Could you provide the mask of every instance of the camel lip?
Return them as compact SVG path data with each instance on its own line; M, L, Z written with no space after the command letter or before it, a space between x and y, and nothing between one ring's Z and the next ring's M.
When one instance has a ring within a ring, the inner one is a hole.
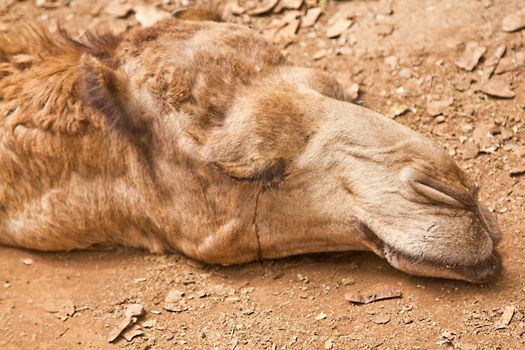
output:
M360 228L366 237L366 245L375 253L379 256L386 259L393 267L409 274L427 277L432 277L461 280L473 283L480 284L489 282L502 268L501 259L495 250L488 256L484 259L472 264L450 263L433 260L421 255L416 257L401 251L393 247L382 240L365 224L361 223Z
M499 256L494 250L487 258L472 265L462 264L449 264L442 262L432 261L423 257L413 257L397 250L387 245L383 245L383 253L388 262L394 267L410 274L421 276L442 278L460 280L478 284L485 284L492 280L495 275L501 270L502 264Z

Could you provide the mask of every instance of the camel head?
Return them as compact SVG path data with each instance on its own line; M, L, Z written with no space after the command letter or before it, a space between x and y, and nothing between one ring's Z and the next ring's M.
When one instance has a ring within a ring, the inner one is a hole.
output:
M478 200L478 187L458 166L451 157L427 138L383 116L344 100L344 95L335 80L323 72L284 65L278 55L260 38L247 29L229 24L200 24L199 28L181 43L172 44L169 34L172 28L156 35L165 38L152 47L121 65L123 74L136 76L155 59L162 63L148 88L132 83L136 88L129 93L149 103L142 113L158 123L157 114L172 115L161 120L159 128L178 130L169 146L187 155L191 162L203 164L219 174L213 181L221 181L224 176L231 182L221 190L230 191L229 187L241 186L251 188L244 200L256 202L253 224L259 247L259 258L274 258L303 253L363 249L373 251L398 269L416 275L442 277L481 282L492 276L500 263L494 249L500 237L495 218ZM164 107L167 98L152 87L159 82L161 71L166 77L165 90L186 86L174 97L186 102L191 95L193 104L169 103L177 108ZM193 60L193 67L171 68ZM235 202L221 205L245 206ZM194 106L206 106L202 111ZM227 258L227 263L238 262Z
M284 66L252 80L246 88L237 90L220 126L210 129L198 154L229 177L239 182L248 181L263 188L259 193L255 221L262 257L274 258L309 252L338 251L357 249L370 249L398 269L416 275L442 277L482 282L491 277L500 264L494 249L500 237L495 218L478 199L478 187L458 166L450 156L427 138L379 114L345 101L336 83L323 73Z
M234 24L169 20L147 29L137 29L121 38L96 38L87 43L73 45L75 88L90 123L100 116L98 138L113 142L78 143L72 136L62 141L77 142L74 146L64 147L69 154L79 149L84 153L83 167L104 173L104 192L99 184L68 201L77 205L69 224L81 223L83 201L92 200L101 213L106 201L112 218L82 221L91 234L83 246L106 239L159 251L169 246L201 260L226 264L247 262L259 258L276 258L304 253L361 250L371 250L396 268L411 274L484 282L497 271L500 261L495 249L500 237L495 218L478 199L478 188L449 155L424 136L390 119L345 100L343 90L329 74L317 70L288 66L276 49L251 30ZM40 249L77 248L80 244L43 246L45 239L39 237ZM64 227L72 242L79 242L71 233L76 231L63 221L60 227L53 226L54 238L58 228ZM35 239L22 241L20 232L12 244L28 246ZM124 222L132 222L134 235L126 236ZM81 181L76 174L75 181L87 189L92 175ZM106 169L118 169L127 182L117 182L115 173ZM93 232L115 232L98 239ZM113 224L112 229L96 226L107 222ZM10 120L23 113L21 106ZM102 146L97 152L103 157L88 156ZM146 238L136 238L145 232L149 233ZM63 172L59 181L68 181ZM73 189L63 196L75 194Z
M383 116L362 107L324 95L299 77L308 77L309 73L295 69L282 68L278 75L238 96L223 126L212 132L209 142L204 146L206 156L232 178L264 181L267 187L260 195L256 220L263 257L278 257L307 252L370 249L397 269L416 275L451 278L477 282L486 281L498 269L499 261L494 249L500 238L495 218L478 199L478 187L458 166L450 156L427 138ZM315 81L315 74L309 78Z

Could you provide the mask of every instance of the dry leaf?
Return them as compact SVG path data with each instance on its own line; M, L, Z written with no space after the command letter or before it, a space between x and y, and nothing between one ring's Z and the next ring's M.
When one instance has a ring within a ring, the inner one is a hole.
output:
M467 71L472 71L486 51L486 47L480 45L476 42L468 42L463 53L460 58L456 60L455 64L459 67Z
M481 122L473 129L472 139L478 146L480 152L487 153L493 153L499 148L499 144L497 140L493 135L493 131L495 130L495 124L491 122Z
M502 22L502 27L503 31L507 32L511 32L519 30L525 28L525 8L521 9L523 10L513 13L505 17Z
M304 1L305 0L281 0L278 4L275 9L275 12L279 12L283 10L284 9L292 10L296 10L300 9Z
M503 79L499 78L497 79L492 79L485 82L480 86L479 90L484 93L491 96L501 98L512 98L516 95L510 88L509 84Z
M125 339L129 342L135 337L143 335L144 333L140 327L141 326L135 325L133 325L133 326L124 331L121 335Z
M326 57L327 53L327 50L325 49L321 49L312 55L312 57L314 60L318 60L322 58Z
M172 312L178 313L183 312L188 310L188 306L186 304L184 300L181 301L177 303L165 303L163 307L166 310Z
M108 337L108 341L111 342L115 341L129 326L136 323L138 318L143 312L143 306L140 304L131 304L128 305L124 314L124 319L119 322L111 331Z
M116 340L121 334L125 329L133 323L133 320L127 318L122 320L113 328L109 334L108 339L109 342L112 342Z
M42 8L51 9L56 8L60 6L60 3L52 1L42 0L35 0L35 5L38 7Z
M124 4L119 0L113 0L108 3L104 9L104 12L113 17L118 18L123 18L127 16L132 10L132 6L130 4L124 3Z
M336 20L332 25L327 28L326 32L326 36L329 38L334 38L339 36L345 32L353 23L354 22L350 19L346 18L343 18Z
M446 344L453 345L453 343L452 343L455 338L456 333L447 331L443 331L440 336L440 340L436 343L439 345L443 345Z
M402 296L402 292L399 290L391 288L385 288L375 293L365 293L361 292L351 293L345 293L345 300L349 301L353 303L363 304L367 304L376 301L394 298L398 298Z
M164 301L167 303L175 303L180 301L184 295L185 293L181 291L175 289L171 289L167 294Z
M133 8L135 12L135 17L138 22L144 27L148 27L163 19L170 17L171 15L167 12L160 10L153 6L149 5L135 5Z
M463 158L464 160L473 159L479 154L479 147L476 143L472 142L467 142L464 147L463 150Z
M420 96L424 90L424 89L427 84L425 81L425 77L424 79L423 77L418 79L414 78L411 78L406 81L402 87L404 88L403 94L407 96L411 96L413 97ZM430 84L427 85L430 86Z
M244 310L241 312L245 315L251 315L255 313L255 309L251 308L250 309Z
M302 17L301 26L302 27L304 28L311 27L316 23L322 12L323 11L319 8L311 8L307 10L306 15Z
M502 45L497 48L496 49L492 56L489 57L486 62L486 67L484 70L483 75L483 79L489 79L493 73L500 61L506 50L506 45Z
M390 320L390 316L388 315L378 315L373 318L373 322L377 324L385 324L389 322Z
M503 127L500 127L500 131L501 137L502 140L507 141L511 139L514 135L513 131L511 129L507 128Z
M210 296L210 293L206 291L202 290L200 290L195 293L196 298L197 297L200 298L204 298Z
M29 258L25 258L21 260L22 263L27 266L31 266L34 262L33 259Z
M124 315L128 318L141 316L143 312L143 306L140 304L129 304L127 307Z
M299 272L296 276L296 280L300 282L303 282L308 283L308 277L300 273Z
M460 75L450 80L450 82L454 88L458 91L462 92L468 90L470 87L472 81L470 76Z
M323 320L327 318L327 314L323 312L319 313L315 318L315 320Z
M427 103L427 111L430 116L435 116L446 113L447 108L451 106L454 101L453 97L448 99L433 101Z
M157 320L152 319L154 320L149 320L143 323L142 326L142 327L147 328L152 328L156 326L157 324Z
M502 74L504 73L513 71L519 68L525 64L525 52L518 52L512 57L506 57L501 59L495 70L496 74Z
M495 328L496 329L502 329L507 328L507 327L510 323L513 317L516 310L517 309L513 306L506 306L500 320L496 323Z
M408 106L404 104L395 104L390 110L388 114L389 117L391 118L395 118L404 114L410 110Z
M387 36L393 33L394 29L394 25L386 23L381 23L376 25L376 33L379 35L383 36Z
M262 4L261 6L247 11L249 15L261 15L266 13L270 11L276 6L279 1L280 0L269 0Z

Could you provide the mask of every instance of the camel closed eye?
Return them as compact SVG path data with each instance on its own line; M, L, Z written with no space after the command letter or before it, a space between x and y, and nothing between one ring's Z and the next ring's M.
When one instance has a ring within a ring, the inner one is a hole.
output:
M437 189L420 182L413 182L412 187L417 193L421 195L435 203L440 203L451 207L458 208L466 208L466 205L448 194Z

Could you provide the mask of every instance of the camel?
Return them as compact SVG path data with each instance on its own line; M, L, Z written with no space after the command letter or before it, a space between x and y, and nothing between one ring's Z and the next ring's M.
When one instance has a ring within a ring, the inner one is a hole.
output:
M317 70L289 65L277 49L249 28L240 25L214 21L212 16L202 15L166 19L148 28L135 28L121 35L87 33L77 40L60 28L55 34L38 28L0 36L0 244L42 251L73 250L121 245L145 249L151 252L178 252L203 262L228 265L308 253L368 250L387 260L394 267L409 274L484 283L496 274L502 263L495 249L501 237L495 217L478 199L478 187L445 152L427 138L393 120L346 100L344 90L330 74Z

